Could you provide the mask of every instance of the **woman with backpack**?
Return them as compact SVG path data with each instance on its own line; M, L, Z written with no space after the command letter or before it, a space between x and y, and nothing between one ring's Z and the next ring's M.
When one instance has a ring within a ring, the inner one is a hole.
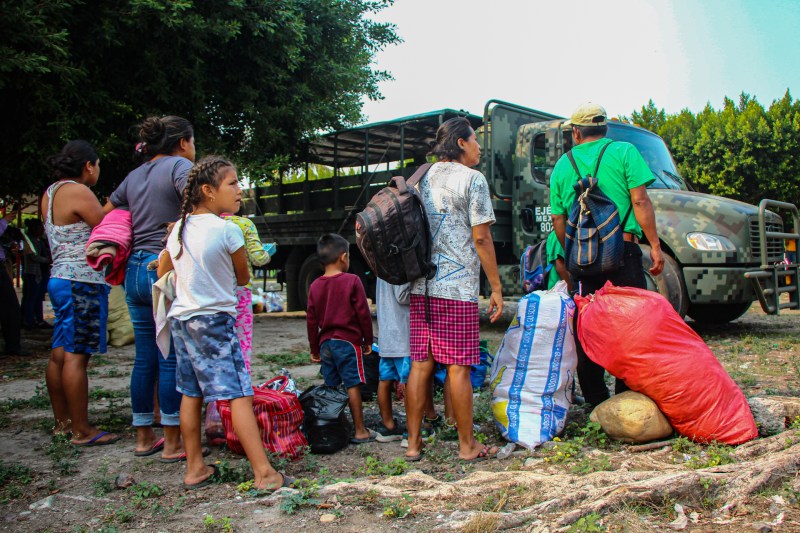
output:
M432 262L438 266L435 277L429 280L419 279L412 284L410 317L412 366L407 386L407 413L408 445L406 460L420 460L423 454L421 435L422 418L435 364L440 363L446 366L450 393L459 439L459 459L468 463L486 459L498 451L478 443L473 434L473 393L470 377L471 365L480 363L478 305L481 266L491 286L489 314L492 322L500 318L504 305L490 225L495 222L488 185L482 173L473 169L480 161L480 149L474 131L466 118L458 117L444 122L438 129L435 143L429 155L438 159L418 185L427 213L433 237Z

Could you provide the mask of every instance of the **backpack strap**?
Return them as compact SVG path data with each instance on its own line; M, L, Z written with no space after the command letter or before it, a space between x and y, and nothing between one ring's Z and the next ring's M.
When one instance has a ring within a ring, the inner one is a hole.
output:
M597 174L599 170L600 164L604 154L609 145L613 143L613 139L612 141L603 146L599 155L598 158L593 176L595 178L597 178ZM578 176L578 179L583 179L574 158L572 154L572 150L567 152L567 156L575 171Z
M432 163L424 163L417 169L411 177L406 180L406 185L409 187L413 187L417 185L425 175L432 166Z

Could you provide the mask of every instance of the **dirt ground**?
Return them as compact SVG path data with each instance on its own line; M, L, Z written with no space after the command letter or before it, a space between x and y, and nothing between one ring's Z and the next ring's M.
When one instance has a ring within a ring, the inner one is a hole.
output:
M798 467L800 460L800 428L736 448L698 445L676 438L655 449L643 452L605 439L603 434L587 425L587 412L581 405L571 408L569 427L560 444L534 452L518 449L509 458L470 465L459 464L454 436L440 433L420 463L405 464L399 443L355 445L333 455L308 455L292 464L277 460L277 466L301 480L298 490L256 496L238 484L248 479L247 462L222 447L214 447L207 461L215 462L227 481L191 493L182 489L184 463L164 464L153 457L135 458L128 397L134 347L110 348L107 355L92 358L89 375L91 419L97 426L124 435L122 441L109 446L77 449L52 434L52 418L43 378L48 356L48 332L24 332L24 346L35 353L30 357L0 359L0 528L9 531L257 531L373 531L451 529L467 531L652 531L670 528L691 531L800 531ZM747 395L800 396L800 313L790 311L778 317L765 316L755 305L743 318L724 326L695 328ZM288 367L302 389L319 382L317 367L305 364L308 352L303 313L258 314L254 323L253 375L259 384ZM475 397L479 438L502 446L504 442L493 427L487 392ZM495 352L514 306L496 327L483 322L481 335ZM379 421L375 401L365 403L366 423L375 427ZM748 480L769 469L769 475L746 490L738 490ZM134 480L130 488L115 489L115 479ZM567 460L559 450L572 452Z

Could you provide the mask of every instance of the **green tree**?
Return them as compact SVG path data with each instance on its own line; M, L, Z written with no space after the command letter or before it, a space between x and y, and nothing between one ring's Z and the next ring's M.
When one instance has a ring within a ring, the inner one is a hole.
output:
M733 198L755 204L763 198L771 198L798 203L800 199L800 160L797 156L800 145L800 102L793 99L788 90L782 98L773 102L767 110L750 94L742 93L737 102L729 98L724 98L722 109L716 110L709 104L696 115L686 108L676 115L666 115L663 110L658 110L652 100L639 111L632 112L633 121L661 135L670 148L682 175L701 191Z
M376 52L399 41L392 24L374 22L370 16L391 4L392 0L126 0L111 2L102 0L0 1L4 16L0 21L0 95L7 111L0 127L0 152L3 157L2 191L6 196L40 191L48 179L45 159L70 138L86 138L98 148L102 162L101 190L106 193L130 171L135 125L148 114L179 114L194 122L199 152L221 152L232 158L254 180L270 177L301 154L305 140L319 131L353 125L362 121L362 98L379 99L378 83L389 78L389 73L372 68Z

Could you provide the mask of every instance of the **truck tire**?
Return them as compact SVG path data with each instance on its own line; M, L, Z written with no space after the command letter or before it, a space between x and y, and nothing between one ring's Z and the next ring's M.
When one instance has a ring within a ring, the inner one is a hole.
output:
M675 310L681 317L685 317L689 306L689 302L685 284L679 264L672 257L665 253L663 254L664 260L664 269L659 275L653 276L649 271L652 265L650 254L651 249L649 245L639 244L643 254L642 262L648 285L648 289L657 292L666 298L672 305Z
M301 304L298 292L298 284L297 282L300 268L307 252L301 247L293 247L286 261L284 268L285 277L287 306L286 307L287 311L305 311L305 303Z
M706 324L723 324L734 320L742 316L750 307L753 302L744 302L746 303L728 304L693 304L689 307L688 314L690 318L699 323Z
M349 272L356 275L361 279L367 298L371 299L374 304L376 301L376 288L377 280L367 264L362 257L351 252L351 262Z
M316 279L324 274L324 269L320 263L318 255L314 253L306 258L299 270L297 286L298 302L304 311L307 307L309 289L312 282Z

